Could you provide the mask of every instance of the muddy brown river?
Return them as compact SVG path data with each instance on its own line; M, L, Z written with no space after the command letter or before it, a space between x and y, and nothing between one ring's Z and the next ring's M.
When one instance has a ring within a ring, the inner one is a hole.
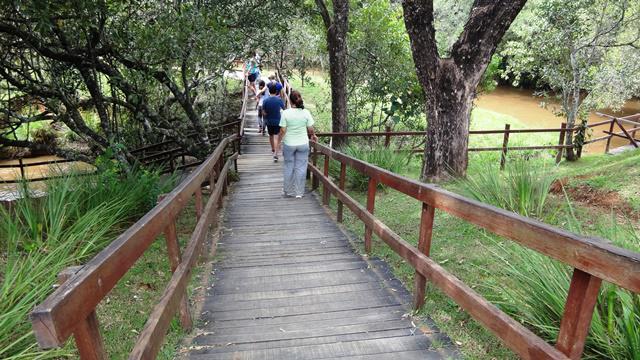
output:
M504 86L506 87L499 87L494 91L490 93L481 95L476 101L476 106L485 109L515 117L531 128L559 128L564 118L555 115L552 108L554 104L547 108L541 107L542 98L533 96L531 90L513 88ZM599 111L600 112L620 117L638 113L640 113L640 100L634 99L627 102L620 112L614 112L608 109L604 109ZM583 152L590 153L603 153L606 145L606 141L601 141L586 146ZM606 135L601 131L608 130L608 125L595 127L591 137L596 138ZM611 143L611 148L629 144L624 139L614 138ZM594 123L606 120L606 118L601 117L592 112L589 117L589 123Z

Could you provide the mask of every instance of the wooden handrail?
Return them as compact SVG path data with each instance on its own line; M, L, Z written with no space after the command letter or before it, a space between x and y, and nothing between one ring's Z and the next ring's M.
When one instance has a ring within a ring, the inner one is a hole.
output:
M578 235L496 207L478 202L440 188L436 185L422 183L393 173L336 151L316 142L311 142L315 152L325 156L325 166L331 159L341 163L341 169L346 165L369 177L370 183L386 185L423 203L423 207L431 208L441 210L566 264L574 268L574 272L556 348L552 347L516 321L511 318L430 259L427 254L406 242L373 215L376 186L369 186L367 198L367 208L359 204L344 191L342 183L337 185L314 164L309 166L315 182L319 181L323 183L325 191L334 195L365 224L365 240L369 231L375 233L414 268L422 276L429 280L502 340L524 359L553 359L580 358L601 280L606 280L636 293L640 292L640 254L611 245L602 239ZM430 243L430 229L421 227L421 237ZM429 227L429 221L429 216L423 216L423 220ZM417 285L424 287L424 283L416 281ZM425 289L416 288L417 293Z
M164 146L165 145L174 144L177 142L174 140L166 140L161 142L144 146L139 148L134 149L130 151L131 154L135 154L141 152L147 151L155 148ZM208 132L217 129L224 128L239 124L241 122L238 120L214 126L207 129ZM192 137L197 135L197 132L193 132L185 135L188 137Z
M165 225L175 218L205 180L209 179L210 175L221 158L227 146L238 139L237 133L224 139L213 152L211 156L170 193L162 201L92 259L77 273L62 285L31 312L32 325L39 345L44 349L61 346L83 320L89 315L164 229Z
M181 298L185 293L191 271L202 250L202 245L205 239L208 228L217 214L219 201L222 196L224 186L219 185L227 183L227 175L232 162L237 158L238 153L234 153L226 162L222 170L215 187L199 220L184 253L184 258L175 271L159 302L154 308L130 355L129 359L154 359L157 355L173 315L178 309ZM216 242L212 245L215 251Z
M240 125L238 131L238 135L241 139L244 135L245 119L246 109L247 111L248 95L248 80L244 75L244 71L243 73L243 84L242 99L242 103L241 110L239 116Z
M46 165L62 163L76 162L79 160L63 159L58 159L56 160L43 161L28 163L24 162L17 164L0 165L0 169L7 168L31 167L34 166Z
M191 322L188 313L185 288L208 228L212 223L216 209L222 204L222 196L226 194L227 176L232 161L236 171L247 101L247 84L245 79L240 117L236 124L240 127L235 134L222 139L210 156L172 191L161 199L158 204L116 239L76 272L31 312L30 316L35 337L40 347L46 349L62 346L69 336L74 336L81 359L107 359L100 334L95 309L101 301L143 254L160 233L165 232L173 275L159 303L154 309L131 354L131 358L154 358L163 340L171 318L179 307L182 325L189 328ZM198 221L181 263L175 230L175 219L191 197L195 197L195 208ZM211 193L203 213L202 198L202 183L209 181ZM229 145L233 145L233 154L225 160L225 153ZM221 127L231 126L224 123Z

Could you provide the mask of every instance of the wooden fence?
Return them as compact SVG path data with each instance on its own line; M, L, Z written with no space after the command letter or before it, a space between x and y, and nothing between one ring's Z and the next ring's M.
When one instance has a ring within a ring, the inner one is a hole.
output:
M372 233L376 235L415 269L415 283L414 304L417 309L423 306L425 287L427 279L500 339L523 359L577 359L581 357L601 282L605 280L636 293L640 292L640 254L614 246L601 239L577 235L519 215L454 194L431 184L420 183L338 152L325 145L313 142L312 163L308 169L312 175L312 187L316 189L321 181L323 185L322 200L325 206L329 204L330 196L334 195L338 201L337 221L342 222L344 204L365 224L364 242L366 251L370 253L372 245ZM517 321L513 319L446 270L429 257L431 247L434 216L436 209L471 223L563 263L573 268L573 274L555 347L547 343ZM418 244L415 248L374 216L377 184L383 184L422 203L422 209ZM345 179L347 166L369 177L366 206L361 205L345 191ZM340 162L340 175L337 185L328 175L331 160ZM317 165L317 155L324 156L324 166L322 171Z
M238 156L237 152L225 158L225 150L239 141L238 135L234 134L222 140L213 153L184 181L158 203L155 207L86 264L78 269L63 275L64 282L42 303L31 312L32 326L40 347L45 349L62 346L72 334L82 359L107 359L99 329L95 309L117 283L144 253L163 231L167 245L169 261L173 275L160 299L159 303L155 306L130 355L130 359L153 359L158 352L173 315L179 311L182 326L187 329L191 327L186 290L193 266L202 250L204 240L222 202L222 197L226 193L228 172ZM177 240L176 219L191 197L194 197L197 222L195 229L181 256ZM202 183L209 181L211 190L209 198L203 209Z
M179 146L174 140L168 140L132 150L131 154L135 156L137 161L146 166L153 165L160 165L163 172L172 172L176 170L182 170L200 165L204 161L197 161L186 164L186 156L188 155L183 148ZM64 163L76 162L78 160L64 159L34 162L29 163L20 158L18 164L0 165L0 169L18 169L20 173L20 178L9 180L0 180L0 184L10 184L19 183L23 181L31 182L38 181L44 181L63 177L71 175L65 175L43 176L29 179L26 175L25 168L35 166L52 165ZM237 120L209 128L208 130L210 138L217 142L227 137L232 133L240 133L241 120ZM93 171L80 174L75 174L72 176L85 175L89 175L95 173ZM176 165L176 159L182 158L181 165ZM196 133L190 133L188 137L194 137ZM245 107L240 116L244 116ZM233 128L232 132L228 131L229 128ZM239 151L239 146L234 150Z
M181 326L188 330L192 325L186 290L192 269L203 250L203 245L210 227L216 225L215 220L227 189L229 168L234 165L236 172L242 131L242 121L237 132L221 140L211 155L180 184L172 191L161 199L157 205L103 250L83 266L70 269L59 275L61 285L31 312L32 327L40 348L47 349L63 346L68 337L73 336L81 359L108 359L100 332L95 309L162 232L165 236L169 264L173 274L160 299L153 309L128 359L154 359L159 351L173 316L178 312ZM190 198L194 198L197 223L189 241L181 255L177 237L176 220ZM210 195L207 202L203 205L202 184L209 181ZM246 110L246 82L241 113L242 118ZM225 155L230 148L233 153ZM212 252L217 247L214 242Z
M26 168L36 166L48 166L52 165L65 163L76 162L76 160L62 159L42 161L32 162L24 162L24 158L18 158L18 165L12 164L4 165L0 165L0 169L18 169L20 173L20 178L8 180L0 180L0 184L12 184L19 183L23 181L31 182L34 181L43 181L55 179L64 177L69 175L64 175L42 176L34 178L28 178L26 175ZM87 172L77 175L88 175L94 172Z
M611 140L615 137L627 139L631 145L637 148L640 146L640 140L635 139L635 133L640 130L640 122L633 120L640 120L640 114L631 115L626 117L620 118L598 113L600 115L609 119L588 125L584 128L580 127L567 128L566 123L562 123L560 128L516 129L511 129L510 124L505 124L505 129L479 130L469 130L470 135L502 134L503 138L502 147L471 147L466 150L470 152L487 151L501 151L501 157L500 166L504 168L508 151L531 150L556 150L556 164L561 161L565 149L575 149L579 158L581 155L583 146L597 142L606 141L605 153L609 152ZM425 131L392 131L388 126L384 132L325 132L317 133L317 137L384 137L384 146L388 148L393 137L406 136L426 136ZM510 134L518 134L521 133L558 133L558 145L520 146L509 146ZM609 131L603 131L608 135L585 141L582 146L565 145L566 134L571 131L576 135L580 133L585 134L586 130L609 125ZM416 153L423 153L424 148L407 150ZM627 129L624 125L633 125L632 129ZM614 126L619 128L620 132L614 132Z

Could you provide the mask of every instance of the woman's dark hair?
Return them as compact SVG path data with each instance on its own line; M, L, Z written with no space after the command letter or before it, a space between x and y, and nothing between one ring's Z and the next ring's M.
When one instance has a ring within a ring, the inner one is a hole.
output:
M260 88L262 88L267 84L263 81L265 80L260 80L259 85Z
M291 92L290 97L291 102L295 105L295 107L300 109L304 109L304 103L301 94L297 91L295 90Z

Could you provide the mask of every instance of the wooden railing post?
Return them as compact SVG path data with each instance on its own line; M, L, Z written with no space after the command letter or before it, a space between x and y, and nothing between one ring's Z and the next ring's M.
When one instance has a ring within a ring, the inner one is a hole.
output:
M618 126L629 140L630 144L637 148L639 147L638 143L635 140L632 134L630 134L618 120L619 119L614 119L614 120Z
M218 162L216 166L217 168L217 176L216 181L217 183L220 179L222 175L222 171L224 164L223 160L223 156L222 155ZM219 197L218 202L218 207L220 210L223 206L223 198L226 192L226 188L224 184L222 184L223 187L222 192L222 196Z
M556 157L555 163L558 164L561 162L563 154L565 137L566 129L567 125L564 121L561 125L561 130L559 134L559 139L558 146L559 146Z
M239 156L240 154L240 144L239 139L234 141L234 152L237 152ZM237 175L238 172L238 162L237 158L238 157L234 158L234 170Z
M367 199L367 210L370 214L374 214L375 202L375 198L377 187L377 181L371 177L368 184ZM371 251L372 245L371 246L372 230L369 226L365 226L365 234L364 239L365 251L368 255Z
M430 254L435 208L423 202L422 204L421 219L418 243L418 250L429 257ZM426 278L416 270L414 278L414 309L418 310L423 307L425 294Z
M95 310L93 310L83 321L79 322L73 332L73 334L77 349L81 360L108 360L99 328L99 324ZM61 284L66 281L82 267L79 266L75 266L67 268L58 274L58 283Z
M198 187L194 193L195 203L196 220L199 220L202 215L203 207L202 192L202 188Z
M574 269L563 316L561 322L556 348L572 359L579 359L582 354L592 318L594 309L602 280L578 269Z
M314 175L312 178L312 191L317 189L319 185L319 180L315 174ZM314 167L317 167L317 156L315 152L315 148L314 146L314 151L312 154L312 163Z
M613 136L613 131L615 123L614 119L611 119L611 121L609 131L609 135L605 148L605 153L607 153L609 152L611 140Z
M502 170L504 170L506 161L506 159L508 148L510 124L505 124L505 129L503 139L502 151L501 155L500 168Z
M172 219L164 229L164 233L170 265L171 272L174 273L181 262L181 256L177 233L176 224L175 219ZM179 317L181 325L184 329L189 330L192 326L192 322L187 295L186 291L182 296L179 306ZM161 194L158 198L158 203L166 196Z
M326 184L323 183L323 205L328 206L330 201L330 193ZM324 177L328 179L329 173L329 163L330 159L328 155L325 155L324 159L324 163L323 172Z
M346 164L341 162L339 183L339 188L344 191L345 187L346 171ZM342 201L338 200L337 205L337 219L336 217L337 222L342 223L343 219L343 205Z
M23 159L21 158L18 159L19 163L19 166L21 178L22 181L26 180L24 166Z
M391 132L391 127L388 125L385 126L385 132L388 134L385 134L385 139L384 146L385 148L389 148L391 139L391 135L388 133Z

